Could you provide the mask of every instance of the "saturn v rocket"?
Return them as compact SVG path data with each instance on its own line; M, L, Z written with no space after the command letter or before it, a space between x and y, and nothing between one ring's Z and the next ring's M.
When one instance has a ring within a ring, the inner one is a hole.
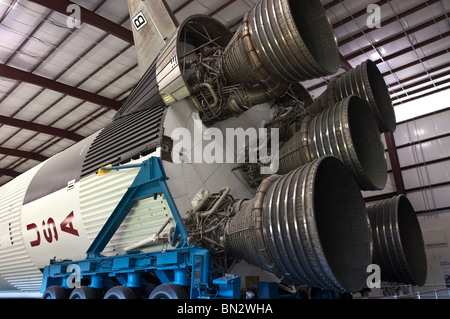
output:
M337 73L339 66L339 52L332 28L320 1L262 0L245 13L242 23L234 34L218 21L202 15L193 16L179 24L163 1L128 1L142 78L110 124L100 131L26 172L0 188L0 292L5 294L18 292L31 293L40 291L43 267L53 260L80 260L135 177L139 169L119 170L104 174L99 173L99 168L141 162L152 156L161 157L168 179L167 184L193 240L211 250L215 265L226 271L239 267L246 275L259 268L274 280L296 287L303 285L352 292L360 291L366 283L368 265L373 263L373 240L369 217L360 190L383 189L388 175L381 133L395 130L395 118L386 87L376 66L370 61L332 80L323 96L314 102L299 82ZM165 242L173 225L165 197L140 200L103 251L103 255L118 255L137 248L146 251L159 251ZM216 140L206 134L211 127L226 137L227 129L265 129L280 132L266 153L277 158L279 164L275 172L265 174L263 161L232 161L243 154L232 153L241 145L247 159L252 146ZM212 147L223 149L224 160L207 161L190 158L177 161L182 155L200 153ZM189 142L180 146L175 133L180 127L191 133Z

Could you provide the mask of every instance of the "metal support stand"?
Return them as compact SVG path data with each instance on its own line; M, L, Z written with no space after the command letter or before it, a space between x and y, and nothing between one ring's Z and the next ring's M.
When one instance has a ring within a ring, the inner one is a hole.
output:
M165 181L169 178L166 175L160 158L153 157L139 164L114 167L107 167L100 169L103 171L108 171L135 168L139 167L141 168L132 184L122 198L89 248L86 253L88 259L93 259L101 256L101 253L109 242L138 200L151 196L157 197L158 194L163 193L171 211L176 224L175 230L172 243L174 246L181 234L181 238L177 248L183 247L187 245L187 241L188 233Z

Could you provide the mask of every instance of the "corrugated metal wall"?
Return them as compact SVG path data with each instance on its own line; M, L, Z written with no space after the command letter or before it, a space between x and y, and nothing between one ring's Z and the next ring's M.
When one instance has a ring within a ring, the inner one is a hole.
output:
M402 173L409 198L418 212L437 212L450 209L450 110L448 110L400 124L395 135L400 162L402 169Z
M450 211L450 108L435 113L399 123L394 135L403 178L408 197L418 213L437 213L443 211ZM364 192L364 197L369 200L374 200L394 195L396 190L391 170L389 175L388 184L384 190L379 192ZM388 169L392 169L388 158Z

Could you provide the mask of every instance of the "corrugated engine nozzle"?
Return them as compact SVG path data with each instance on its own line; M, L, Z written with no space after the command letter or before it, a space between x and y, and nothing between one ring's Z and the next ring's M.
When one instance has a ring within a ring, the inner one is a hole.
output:
M384 148L376 122L366 102L355 95L351 95L313 117L305 117L301 123L301 127L290 140L283 144L280 150L280 173L284 174L303 165L312 160L328 155L333 155L342 160L353 173L362 190L379 190L385 188L388 172Z
M372 229L374 241L374 258L373 263L379 265L381 269L381 279L385 281L421 286L424 286L427 276L427 262L424 242L419 222L413 207L407 197L403 195L400 195L395 197L381 201L368 207L368 212Z
M366 60L355 68L336 77L332 78L328 84L327 88L308 109L312 114L317 114L321 112L326 108L332 106L337 102L351 95L357 95L369 104L370 109L376 120L380 132L395 132L396 128L396 118L394 109L387 85L380 71L375 63L370 60Z
M228 84L249 83L265 83L270 89L275 89L279 83L293 83L336 73L339 67L339 56L337 42L330 22L320 1L314 0L262 0L244 15L244 21L227 47L221 60L221 64Z
M286 283L305 285L338 291L355 292L359 291L364 287L367 277L366 268L372 261L372 236L365 204L356 180L350 172L340 160L332 156L327 156L310 163L284 176L273 175L261 183L256 196L252 200L235 202L234 207L236 214L226 225L224 236L224 246L228 254L237 256L266 271L273 274Z

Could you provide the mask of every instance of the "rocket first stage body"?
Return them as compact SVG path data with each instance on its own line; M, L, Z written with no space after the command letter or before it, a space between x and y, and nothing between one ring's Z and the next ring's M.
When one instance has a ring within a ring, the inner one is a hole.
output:
M309 110L312 99L299 82L337 73L339 65L339 53L335 36L320 1L262 0L245 13L242 24L233 36L224 25L207 16L196 15L179 24L162 1L129 1L130 14L142 78L110 124L102 130L49 159L0 188L0 294L13 296L15 292L38 293L41 287L43 267L53 261L85 259L87 250L137 175L139 167L99 174L99 168L140 163L152 156L160 157L168 179L167 184L192 241L209 250L215 267L226 273L241 259L250 264L242 268L243 275L256 274L255 266L265 271L257 273L296 288L304 285L341 291L358 292L365 285L367 266L372 263L373 244L369 218L360 190L383 189L387 179L387 167L380 131L386 127L393 131L395 125L383 125L383 121L395 124L395 117L386 86L377 68L369 61L330 84L324 96ZM138 248L143 251L160 251L167 242L174 222L164 196L139 200L103 251L103 256L120 255ZM255 133L258 143L251 144L252 132L267 132L265 136ZM227 135L230 129L245 134L243 140L236 135ZM213 154L214 161L204 157ZM372 114L382 108L377 117Z

